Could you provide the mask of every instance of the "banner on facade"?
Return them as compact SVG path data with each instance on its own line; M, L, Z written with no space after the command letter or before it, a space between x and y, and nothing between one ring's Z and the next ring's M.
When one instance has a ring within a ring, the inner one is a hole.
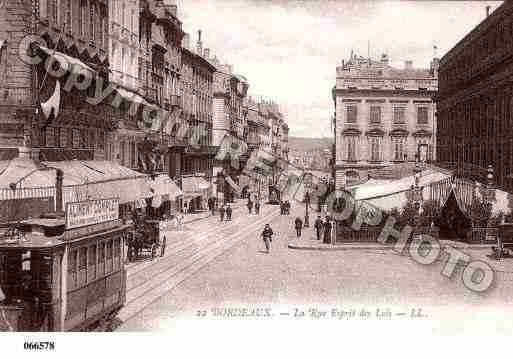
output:
M103 199L71 203L67 203L65 214L65 228L69 229L87 226L101 223L115 220L119 218L119 199L115 198Z

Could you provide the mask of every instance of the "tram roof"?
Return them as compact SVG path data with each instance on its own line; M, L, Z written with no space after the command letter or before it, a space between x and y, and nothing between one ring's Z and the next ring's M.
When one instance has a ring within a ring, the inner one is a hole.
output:
M106 228L100 226L95 230L95 226L84 227L73 230L67 231L59 235L51 236L47 236L42 233L25 233L13 240L6 239L0 235L0 251L13 250L42 250L57 249L67 244L86 240L108 235L131 227L131 225L114 225L110 228ZM64 225L63 219L38 219L26 221L33 225L40 225L46 227L45 224L52 227Z

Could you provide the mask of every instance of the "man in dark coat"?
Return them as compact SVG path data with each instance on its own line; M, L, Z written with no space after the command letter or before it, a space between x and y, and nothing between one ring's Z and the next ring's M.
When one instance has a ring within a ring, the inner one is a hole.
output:
M224 205L222 205L219 211L220 213L220 217L221 223L224 219L225 213L225 209Z
M286 214L289 215L290 215L290 211L291 205L289 201L287 199L285 206L286 204Z
M227 221L231 221L232 213L232 207L231 209L230 204L228 204L226 209Z
M331 235L332 225L331 218L328 216L326 216L326 219L324 223L324 239L323 243L327 244L331 244Z
M251 200L251 198L249 198L248 200L247 207L250 215L252 213L253 203Z
M321 235L323 227L323 222L321 218L321 216L317 216L319 217L315 220L314 228L315 226L316 232L317 240L320 240L321 239Z
M269 224L266 224L262 233L262 237L266 248L267 253L269 253L270 247L270 243L272 242L272 238L273 232Z
M301 238L301 231L303 226L303 222L300 217L296 217L295 222L295 227L298 239L300 236Z
M259 215L260 209L260 202L258 199L255 204L255 212L258 216Z

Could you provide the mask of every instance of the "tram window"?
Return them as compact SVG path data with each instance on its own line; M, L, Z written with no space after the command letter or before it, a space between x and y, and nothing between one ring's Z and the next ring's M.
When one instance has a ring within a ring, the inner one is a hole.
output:
M96 246L94 245L92 246L90 246L89 249L88 262L89 266L93 266L96 265Z
M68 278L69 288L72 289L76 287L77 285L77 250L71 250L68 255Z
M105 243L103 242L99 244L98 249L98 261L99 263L103 263L105 260Z
M114 257L118 258L119 256L120 258L120 252L121 254L120 247L120 239L118 238L114 240Z
M79 255L79 270L82 270L86 268L86 266L87 260L86 262L87 256L87 248L83 247L84 248L80 248Z
M106 254L107 260L111 260L113 256L113 246L112 241L108 241L107 244L107 256Z

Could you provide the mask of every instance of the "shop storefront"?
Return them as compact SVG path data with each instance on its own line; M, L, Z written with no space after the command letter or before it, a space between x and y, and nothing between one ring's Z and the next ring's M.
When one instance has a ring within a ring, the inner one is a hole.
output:
M211 184L204 179L204 178L200 176L195 175L193 176L182 177L182 189L183 193L182 210L185 212L193 212L207 209L207 201L210 196L211 192Z

